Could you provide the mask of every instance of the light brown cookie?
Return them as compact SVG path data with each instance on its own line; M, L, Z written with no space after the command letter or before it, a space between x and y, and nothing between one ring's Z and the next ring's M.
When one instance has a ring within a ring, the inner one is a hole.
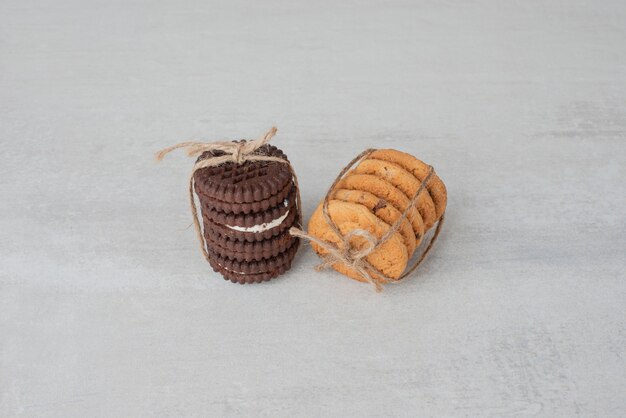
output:
M362 229L367 231L375 237L380 239L389 229L389 225L379 219L365 205L337 200L330 200L328 207L329 216L336 224L342 235L356 229ZM392 236L365 258L368 262L386 276L394 278L398 278L404 270L408 262L408 254L407 249L400 234L396 231ZM322 211L322 202L310 218L308 226L308 233L324 241L335 244L341 247L343 245L342 241L327 223ZM340 263L336 263L332 266L338 271L360 281L367 281L357 271ZM356 250L361 249L368 243L364 237L354 235L350 240L351 247ZM326 250L312 242L313 249L319 254L325 254Z
M368 192L392 204L396 209L402 213L406 210L410 202L406 195L390 183L382 179L375 175L365 174L355 174L350 172L337 183L335 189L341 189L360 190ZM414 206L409 212L407 217L413 228L414 233L418 239L421 239L425 230L424 224L421 215Z
M418 180L423 181L429 173L429 165L416 158L409 154L399 151L391 149L381 149L370 154L368 158L381 160L397 164L414 175ZM441 179L434 173L427 185L427 188L435 205L437 219L439 219L444 212L447 204L447 193L445 185Z
M396 164L382 160L366 159L359 163L359 164L353 171L358 174L371 174L376 175L394 185L406 195L410 201L420 188L421 182L414 175ZM421 215L424 222L426 231L436 222L437 218L435 206L431 197L427 190L423 190L418 197L416 206Z
M403 215L392 205L383 199L381 199L368 192L356 190L339 189L335 189L331 194L330 198L347 202L358 203L364 205L378 217L386 223L392 225ZM400 225L398 232L402 235L404 243L407 247L409 257L413 254L419 242L409 222L406 218Z

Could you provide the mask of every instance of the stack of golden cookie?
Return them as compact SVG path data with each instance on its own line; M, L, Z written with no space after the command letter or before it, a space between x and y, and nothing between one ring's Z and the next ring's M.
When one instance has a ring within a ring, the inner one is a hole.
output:
M343 236L355 229L365 230L379 240L399 218L407 208L429 172L430 166L409 154L391 149L375 150L343 177L329 193L328 213ZM412 256L421 243L426 232L437 223L445 211L447 199L446 187L440 178L433 172L425 188L420 194L416 203L395 233L365 258L370 265L389 278L396 279L401 276ZM309 234L342 248L344 244L327 222L323 214L323 199L310 219L308 226ZM331 266L339 272L359 281L367 281L360 273L347 265L337 262ZM367 241L362 236L354 235L350 238L350 247L357 250L366 247ZM312 242L313 249L320 255L325 255L327 250ZM372 271L370 275L380 282L385 282L385 278Z

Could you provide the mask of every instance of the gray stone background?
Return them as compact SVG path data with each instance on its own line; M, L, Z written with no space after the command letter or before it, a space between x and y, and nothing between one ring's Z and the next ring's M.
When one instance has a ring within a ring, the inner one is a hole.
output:
M626 185L626 3L622 1L264 1L0 1L0 416L101 416L624 416L626 412ZM244 287L227 283L213 273L199 253L187 203L186 180L192 163L181 153L155 165L153 152L181 140L255 137L275 123L280 131L273 142L287 152L300 176L306 219L342 166L365 147L389 147L407 151L434 165L449 188L448 220L440 241L417 275L380 293L330 271L315 273L316 257L307 246L300 251L291 272L268 284Z

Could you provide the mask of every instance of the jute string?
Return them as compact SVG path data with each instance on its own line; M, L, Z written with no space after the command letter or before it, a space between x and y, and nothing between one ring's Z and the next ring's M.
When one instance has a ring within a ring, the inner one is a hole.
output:
M164 149L155 154L156 161L160 161L169 153L177 149L186 148L188 156L196 158L207 151L222 151L225 155L211 156L195 163L189 178L189 200L195 229L205 260L210 261L210 257L206 245L195 199L195 184L194 175L196 171L205 168L218 166L230 162L240 165L247 161L273 161L286 164L291 172L296 190L296 205L299 222L302 222L301 199L297 176L291 164L286 160L281 158L260 154L256 151L270 141L277 131L277 127L272 127L267 133L255 140L238 142L229 141L203 142L190 141L177 144Z
M414 263L397 278L388 277L369 263L366 258L398 231L410 212L415 206L420 195L424 190L434 172L433 167L429 165L429 171L407 207L402 214L380 239L363 229L354 229L344 235L340 230L329 214L328 207L331 195L339 182L351 168L369 156L376 149L367 149L357 156L341 171L332 184L324 198L322 210L325 220L339 239L340 245L324 241L296 227L290 228L290 234L311 241L326 251L322 256L323 262L315 268L319 270L329 267L336 263L343 264L359 273L365 280L373 285L377 291L381 291L385 283L397 283L416 270L423 261L433 246L439 234L444 222L444 213L440 218L427 246ZM359 236L365 239L365 245L358 249L351 246L351 238Z

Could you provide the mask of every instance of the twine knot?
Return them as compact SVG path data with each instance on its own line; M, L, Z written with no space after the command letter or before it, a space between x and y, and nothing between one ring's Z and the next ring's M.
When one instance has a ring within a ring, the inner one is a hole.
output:
M197 157L206 152L220 151L222 155L216 155L210 156L204 160L197 163L198 164L202 163L202 167L215 166L228 162L233 162L239 165L249 160L264 160L285 162L285 160L275 157L260 155L255 155L255 152L270 141L277 131L277 127L273 127L266 133L257 139L250 141L225 141L205 142L189 141L180 143L164 149L156 153L155 157L157 161L161 161L166 155L175 150L181 148L186 148L188 157ZM210 161L210 163L203 163L206 161Z
M232 156L233 162L239 165L243 163L245 160L245 155L244 151L245 143L241 142L243 143L238 143L236 148L234 148Z
M366 257L374 251L377 245L377 239L372 234L365 230L361 229L354 229L343 236L345 256L352 261L351 265L356 266L362 259ZM353 236L360 236L366 239L366 245L360 249L353 248L350 243Z
M385 276L368 262L365 258L375 250L381 242L368 231L361 229L355 229L343 235L336 234L340 241L339 245L324 241L314 236L310 235L298 228L293 227L288 231L291 235L309 240L325 250L325 254L321 255L323 260L320 264L315 267L316 271L320 271L337 263L342 264L358 272L363 278L374 286L377 292L382 290L382 284L394 279L386 278L382 280L374 277L371 273L372 271L381 277ZM351 238L355 236L359 236L365 238L365 244L359 248L352 247Z

